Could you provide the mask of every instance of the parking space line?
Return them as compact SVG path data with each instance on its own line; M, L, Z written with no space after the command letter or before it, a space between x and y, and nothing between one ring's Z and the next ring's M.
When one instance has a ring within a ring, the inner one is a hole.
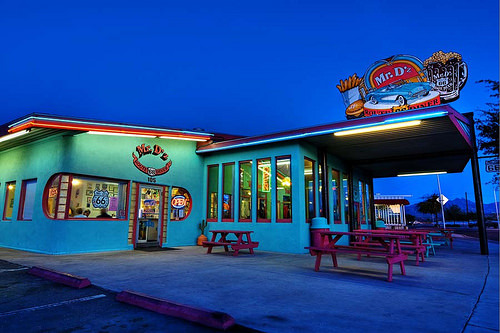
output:
M27 267L21 267L23 268L9 269L0 269L0 273L7 272L11 272L25 270L30 269Z
M20 313L38 310L56 307L64 305L76 303L81 302L88 301L105 297L107 296L103 294L97 294L99 295L90 296L61 302L44 305L28 308L1 313L0 314L0 318L2 317L19 314Z

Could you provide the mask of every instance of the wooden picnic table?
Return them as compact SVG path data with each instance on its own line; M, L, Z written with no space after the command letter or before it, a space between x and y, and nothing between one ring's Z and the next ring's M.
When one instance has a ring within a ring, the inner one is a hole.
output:
M399 263L402 275L406 275L404 262L407 258L407 254L401 249L400 241L404 236L394 234L384 233L354 232L348 232L328 231L316 230L311 232L319 233L321 241L319 244L324 245L306 247L312 256L316 256L315 271L319 271L321 260L323 254L330 254L332 258L333 266L338 267L336 254L341 253L356 254L360 261L361 255L374 256L381 256L385 258L388 266L388 276L387 280L391 283L393 272L393 264ZM366 239L377 242L382 246L378 247L366 246L361 244L349 245L338 245L337 242L344 236L348 237L351 236L358 239Z
M254 231L232 230L211 230L212 234L212 237L210 241L203 241L203 247L208 247L207 254L212 253L212 247L223 246L226 252L228 252L230 246L234 251L233 256L238 256L239 250L244 249L249 249L250 253L254 254L253 248L257 248L260 242L255 242L251 240L251 234ZM233 234L236 239L230 239Z
M393 234L403 236L401 240L401 248L405 251L412 251L409 253L415 253L416 257L416 264L418 267L420 259L423 263L425 260L425 256L427 252L427 247L429 246L426 241L429 233L428 231L414 230L405 230L391 229L383 230L377 229L375 230L359 229L354 232L367 233L372 233ZM368 243L368 239L364 239L360 241L363 242ZM380 246L376 243L371 245Z

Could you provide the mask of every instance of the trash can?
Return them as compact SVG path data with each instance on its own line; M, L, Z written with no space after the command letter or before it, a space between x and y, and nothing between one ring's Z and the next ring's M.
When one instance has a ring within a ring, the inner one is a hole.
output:
M319 234L312 231L318 230L316 231L330 231L329 226L327 222L327 219L323 217L316 217L311 220L313 221L312 222L310 227L311 233L311 246L321 246L326 244L321 244L321 238ZM324 241L327 245L328 241L328 240Z

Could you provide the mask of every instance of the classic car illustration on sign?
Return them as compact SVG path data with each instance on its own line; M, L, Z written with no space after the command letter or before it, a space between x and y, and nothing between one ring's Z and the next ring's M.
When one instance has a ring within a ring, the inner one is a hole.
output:
M436 105L456 100L467 79L467 67L460 54L453 52L445 53L439 50L423 62L415 56L407 55L396 55L376 62L369 67L361 78L354 74L345 80L341 80L337 86L342 96L346 109L346 115L347 119L397 112Z

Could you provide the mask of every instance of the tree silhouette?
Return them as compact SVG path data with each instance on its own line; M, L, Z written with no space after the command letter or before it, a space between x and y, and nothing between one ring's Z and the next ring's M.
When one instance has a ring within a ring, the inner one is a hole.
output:
M438 200L439 196L439 195L434 193L434 194L427 196L424 201L417 203L417 210L422 213L426 214L430 214L434 215L435 219L434 221L437 221L438 217L438 213L440 212L441 208L441 206Z

